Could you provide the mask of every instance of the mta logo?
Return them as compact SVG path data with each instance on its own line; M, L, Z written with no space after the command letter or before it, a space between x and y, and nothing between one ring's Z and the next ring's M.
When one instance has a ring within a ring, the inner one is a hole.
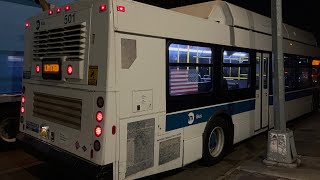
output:
M195 116L193 112L191 112L187 115L189 116L188 123L188 124L192 124L194 122Z
M192 112L191 111L188 115L189 119L188 120L188 124L190 125L194 123L194 120L202 119L202 114L196 114L196 115Z

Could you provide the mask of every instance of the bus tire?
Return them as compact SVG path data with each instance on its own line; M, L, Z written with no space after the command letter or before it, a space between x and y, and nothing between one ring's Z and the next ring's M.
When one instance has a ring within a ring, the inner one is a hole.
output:
M232 144L230 136L232 132L230 132L231 130L228 125L227 120L221 117L217 117L211 121L209 121L203 135L203 147L202 164L206 166L210 166L217 163L218 162L223 159L223 158L230 149L230 145Z

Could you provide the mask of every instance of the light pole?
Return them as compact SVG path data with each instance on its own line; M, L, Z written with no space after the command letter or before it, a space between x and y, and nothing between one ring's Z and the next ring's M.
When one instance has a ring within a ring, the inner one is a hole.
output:
M274 129L269 131L268 136L268 147L267 158L263 161L268 165L280 165L290 167L297 167L300 163L300 159L297 154L294 141L293 132L286 128L285 109L284 105L285 101L284 70L283 47L283 39L282 30L283 26L282 21L282 0L271 0L272 28L272 40L273 62L273 67L274 71L273 78L273 95L274 109L273 107L275 125Z

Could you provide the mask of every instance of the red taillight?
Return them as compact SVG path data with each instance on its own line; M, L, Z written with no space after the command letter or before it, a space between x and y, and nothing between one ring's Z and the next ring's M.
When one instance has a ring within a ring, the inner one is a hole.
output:
M125 12L125 7L123 6L118 5L117 7L117 11L121 12Z
M68 75L71 75L73 72L73 67L70 65L67 66L67 71Z
M38 65L36 65L36 73L39 73L40 71L40 66Z
M104 106L104 99L102 97L98 97L97 101L97 105L100 109L101 108Z
M99 123L100 122L103 120L103 113L100 111L96 113L96 119Z
M48 13L50 15L54 14L53 13L53 10L49 10Z
M23 103L25 103L25 97L23 95L21 101Z
M62 12L61 11L61 8L57 8L56 11L58 13Z
M26 22L25 25L26 28L30 27L30 23L28 22Z
M102 133L102 128L100 126L96 126L95 129L95 135L98 137L100 137Z
M71 10L71 8L68 4L66 7L65 5L65 10L67 11Z
M100 5L100 9L99 7L100 11L100 12L105 11L107 9L107 5L105 4Z
M21 113L24 113L25 111L25 109L23 105L21 108Z
M115 135L116 131L116 126L112 126L112 135Z

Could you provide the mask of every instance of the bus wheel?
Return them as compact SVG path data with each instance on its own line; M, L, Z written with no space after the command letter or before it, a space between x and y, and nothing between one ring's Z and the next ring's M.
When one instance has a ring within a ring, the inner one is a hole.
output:
M204 165L209 166L215 164L221 160L229 149L230 142L228 142L230 138L228 138L228 134L230 135L228 126L226 120L221 117L216 117L213 121L209 121L208 125L207 126L203 135L203 152L202 161Z

